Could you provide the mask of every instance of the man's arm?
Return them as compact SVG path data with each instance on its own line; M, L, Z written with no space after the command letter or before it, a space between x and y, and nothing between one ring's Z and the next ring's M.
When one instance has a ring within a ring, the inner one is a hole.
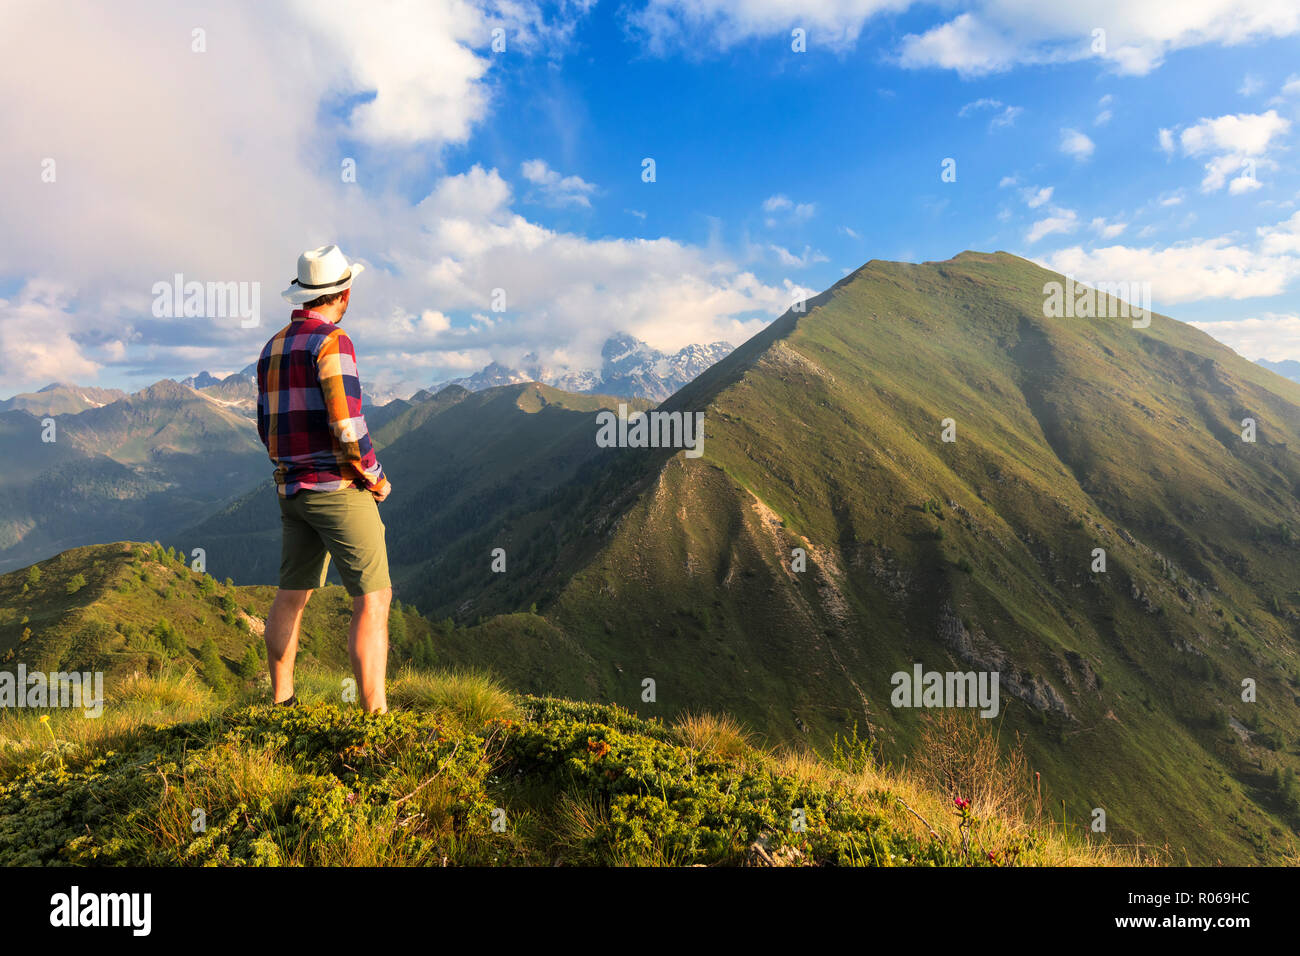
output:
M345 464L351 467L368 490L381 500L388 495L389 483L373 449L362 409L361 389L353 344L345 332L337 328L323 342L316 355L317 372L331 429L343 453Z

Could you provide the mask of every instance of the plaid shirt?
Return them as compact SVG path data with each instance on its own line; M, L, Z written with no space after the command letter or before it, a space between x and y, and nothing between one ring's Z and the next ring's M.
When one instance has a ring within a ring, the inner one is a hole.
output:
M372 447L362 409L361 391L353 345L346 333L314 311L298 309L292 312L292 321L266 344L257 363L258 396L257 421L259 435L276 467L274 476L280 496L289 497L300 490L331 491L353 486L381 493L388 483Z

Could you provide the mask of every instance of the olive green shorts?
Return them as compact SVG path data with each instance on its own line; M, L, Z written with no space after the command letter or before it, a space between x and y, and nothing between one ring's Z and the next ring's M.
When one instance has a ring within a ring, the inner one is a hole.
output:
M324 587L330 558L334 560L345 588L353 597L390 587L390 581L385 539L385 527L380 518L377 503L368 491L352 487L336 491L300 491L289 497L280 497L282 524L282 551L279 587L288 590L306 590Z

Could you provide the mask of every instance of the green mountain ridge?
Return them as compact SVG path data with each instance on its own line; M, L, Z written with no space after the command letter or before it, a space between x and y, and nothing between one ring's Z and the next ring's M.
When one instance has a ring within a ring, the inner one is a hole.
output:
M35 392L18 394L0 401L0 412L11 411L24 411L38 417L62 414L72 414L119 400L127 396L122 390L79 386L74 384L58 382L49 384Z
M732 713L770 734L828 736L868 720L883 746L905 755L916 738L916 713L890 707L891 675L918 662L933 670L998 669L1003 675L1005 731L1025 734L1033 759L1068 793L1080 820L1099 807L1137 839L1171 843L1199 862L1263 860L1295 838L1295 811L1273 780L1296 767L1297 556L1300 390L1187 326L1161 315L1141 331L1126 320L1045 319L1042 286L1063 278L1010 255L967 253L947 262L914 265L873 261L809 303L805 314L789 313L661 406L706 413L704 458L634 450L584 479L568 517L527 538L511 528L490 543L524 556L511 581L489 579L467 603L480 614L538 600L543 614L586 651L556 693L591 694L644 711L708 706ZM798 576L789 569L793 547L806 548L810 570ZM639 703L647 677L659 688L654 708ZM1257 419L1257 442L1239 440L1244 417ZM1239 699L1245 677L1257 682L1258 704ZM944 418L957 422L957 442L939 441ZM1089 570L1097 546L1108 552L1104 575Z
M54 441L47 441L45 421L23 410L0 412L0 433L17 452L0 465L0 571L21 566L64 548L131 537L154 538L211 511L266 474L270 466L252 423L243 413L166 379L140 391L98 406L52 416Z

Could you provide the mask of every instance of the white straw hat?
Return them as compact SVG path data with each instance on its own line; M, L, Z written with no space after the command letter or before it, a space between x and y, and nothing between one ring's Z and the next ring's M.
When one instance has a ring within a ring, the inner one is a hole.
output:
M354 278L365 269L361 262L349 262L337 245L331 244L304 252L298 259L297 277L281 295L291 304L300 304L350 288Z

